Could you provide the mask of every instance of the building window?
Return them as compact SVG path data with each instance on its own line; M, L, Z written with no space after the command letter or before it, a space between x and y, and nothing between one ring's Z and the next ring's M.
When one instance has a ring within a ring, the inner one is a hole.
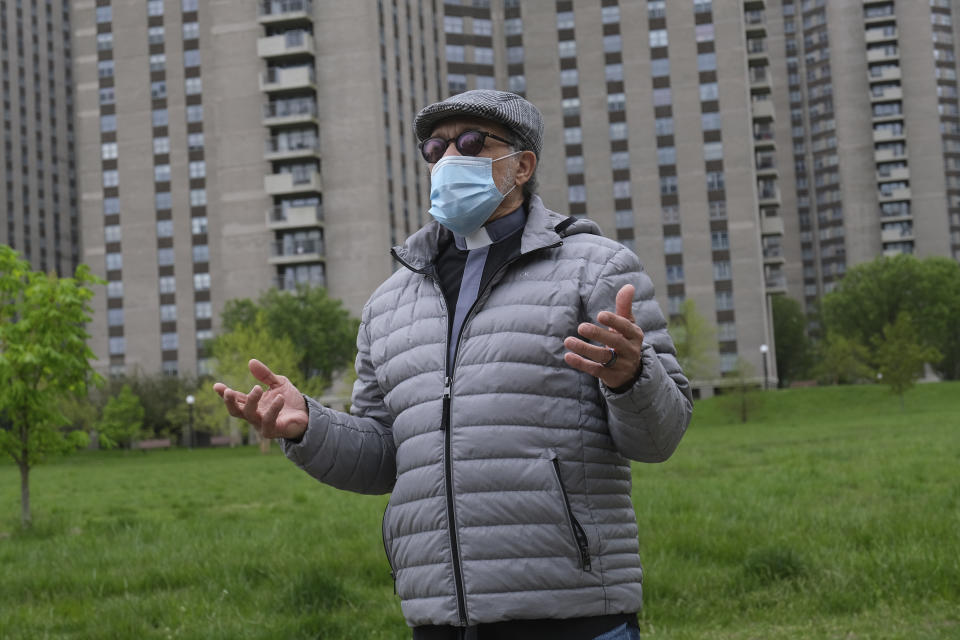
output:
M172 220L160 220L156 222L157 230L157 236L160 238L173 237L173 224Z
M185 78L185 91L186 95L196 95L202 93L202 78L198 77L194 77L190 78Z
M610 156L611 160L611 168L615 170L618 169L626 169L630 167L630 157L628 151L612 152Z
M117 170L105 170L103 172L102 181L103 187L117 187L119 183L119 175Z
M196 151L203 150L204 146L204 133L192 133L188 135L188 151Z
M573 29L575 25L574 15L572 11L557 12L557 30L566 30Z
M101 115L100 120L100 132L111 132L116 131L116 115L112 114L107 115Z
M155 182L169 182L171 177L170 166L169 164L160 164L154 166L155 176Z
M683 240L681 235L668 235L664 237L664 254L678 254L683 252Z
M580 174L584 172L584 157L579 155L577 156L568 156L565 161L566 171L567 174Z
M505 35L515 35L522 34L523 30L522 22L522 18L509 18L504 21L504 29Z
M196 22L188 22L183 24L182 28L183 40L194 40L199 38L199 24Z
M153 150L155 155L169 154L170 150L169 139L168 137L157 137L153 139Z
M210 302L196 302L195 305L195 317L198 319L208 319L212 317L212 310Z
M152 112L152 125L155 127L162 127L168 125L168 112L166 108L162 109L154 109Z
M698 70L701 72L712 71L716 71L716 54L711 52L712 53L704 53L698 54L697 59Z
M609 134L610 140L626 140L628 135L627 122L615 122L609 124Z
M112 11L111 6L97 6L96 9L96 22L99 24L107 23L111 22L112 18Z
M165 98L167 94L166 85L166 81L160 81L156 82L151 82L151 97L154 99L161 99Z
M207 203L206 189L190 189L190 205L193 207L205 206Z
M209 273L198 273L193 276L194 282L194 291L205 291L210 289L211 279Z
M456 45L446 44L446 58L447 62L465 62L465 47L461 45Z
M489 47L482 47L476 46L474 49L474 63L479 64L494 64L494 56L493 49Z
M467 82L466 75L462 74L448 74L448 91L451 93L459 93L467 90Z
M724 172L708 172L706 176L707 182L707 191L722 191L725 187Z
M201 104L199 105L188 105L186 109L187 122L193 123L196 122L203 122L203 105Z
M676 284L684 282L684 270L682 264L672 264L666 266L667 284Z
M602 24L612 24L620 21L620 13L619 6L614 5L601 8Z
M165 63L166 59L165 54L154 54L149 57L149 65L150 71L161 71L165 70Z
M153 26L148 28L148 44L163 44L165 37L164 30L164 26Z
M608 94L607 99L607 104L608 112L616 112L625 110L625 93L614 93L612 94Z
M672 165L676 164L676 152L675 147L671 146L661 147L657 148L658 164L662 166L665 165Z
M621 63L605 64L605 80L608 82L616 82L623 81L623 67Z
M178 348L178 334L174 332L167 333L161 333L161 344L162 350L168 351L170 350L174 350Z
M115 92L113 87L99 89L99 105L109 105L115 103Z
M582 142L582 131L580 127L566 127L564 130L564 140L565 144L578 144Z
M147 5L147 12L148 16L159 16L163 15L163 0L148 0Z
M659 58L651 60L651 72L653 77L667 77L670 73L670 62L669 58Z
M209 245L194 245L192 249L193 261L195 263L204 263L209 262Z
M721 126L721 117L719 112L710 112L701 114L701 123L703 131L709 131L720 130Z
M198 0L182 0L182 11L186 13L189 12L196 12L198 9Z
M712 250L725 250L729 249L728 231L713 231L711 234L711 246Z
M189 178L202 178L206 176L205 161L194 161L189 163Z
M672 93L670 88L653 89L653 98L654 106L668 106L672 105Z
M697 25L695 28L695 36L696 42L706 42L714 40L714 25L711 23Z
M615 199L623 199L631 197L631 186L629 180L622 181L613 181L613 195Z
M492 23L490 19L474 18L473 21L473 33L476 35L492 35Z
M106 253L105 258L106 269L109 271L118 270L122 269L122 254L117 252L112 252L110 253Z
M185 68L200 67L201 60L200 49L188 49L184 51L183 58Z
M728 291L719 291L715 293L716 305L716 310L721 311L726 311L734 309L733 298L732 292Z
M103 50L111 50L113 46L113 36L112 32L106 32L97 34L97 49L102 51Z
M660 186L660 195L676 195L678 190L677 176L661 176L659 180Z
M123 298L123 282L118 280L107 282L107 294L108 298Z
M624 210L617 210L615 213L615 221L617 229L629 229L633 227L634 215L632 209L626 209Z
M621 37L618 33L613 35L608 35L603 37L603 48L604 52L609 53L620 52L622 49L622 42Z
M114 142L110 143L105 143L101 145L101 158L105 160L112 159L116 159L118 156L118 147L117 143Z
M172 248L161 248L157 250L158 264L160 266L168 266L174 264L174 252Z
M726 204L726 200L715 200L708 203L709 211L709 216L711 220L721 220L726 219L727 215Z
M177 317L177 309L175 304L164 304L160 306L160 317L161 321L165 322L169 322L176 321Z
M109 337L109 351L110 355L123 355L125 352L125 337Z
M713 268L714 280L718 281L729 280L731 277L731 266L729 261L719 261L713 263Z
M191 218L191 231L193 235L199 235L207 233L207 218L203 216Z
M507 48L507 62L511 64L522 63L524 60L524 46L511 46Z
M576 86L578 83L578 69L563 69L560 75L561 86L567 87L570 86Z
M109 197L103 199L103 209L104 215L118 214L120 211L119 203L119 199L115 197Z
M585 185L570 185L568 188L568 201L572 203L578 203L585 202L586 198Z
M655 131L657 136L662 136L673 135L674 131L673 117L655 118Z
M463 17L445 16L444 19L444 33L463 33Z
M712 142L704 144L704 161L722 160L723 156L723 146L722 142Z
M659 30L651 30L649 33L649 44L651 48L668 46L668 34L666 29L661 29Z
M702 102L709 101L714 101L718 99L718 87L717 83L705 83L699 85L700 99Z
M560 58L568 58L576 56L576 40L563 40L558 42L558 54Z
M157 192L155 195L155 209L160 210L170 210L172 207L172 194L169 192Z
M108 225L104 227L104 238L106 243L120 242L122 238L122 231L120 225Z
M176 287L175 276L161 276L158 281L158 285L159 293L164 294L168 294L175 293Z
M518 93L522 93L526 90L525 77L524 75L511 75L508 79L508 87L511 92Z

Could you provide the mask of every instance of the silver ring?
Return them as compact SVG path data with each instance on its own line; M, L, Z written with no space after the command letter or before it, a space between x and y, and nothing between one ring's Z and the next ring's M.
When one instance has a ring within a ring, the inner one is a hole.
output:
M611 354L610 359L606 362L601 364L604 368L608 368L612 366L616 362L617 358L617 352L612 348L608 348Z

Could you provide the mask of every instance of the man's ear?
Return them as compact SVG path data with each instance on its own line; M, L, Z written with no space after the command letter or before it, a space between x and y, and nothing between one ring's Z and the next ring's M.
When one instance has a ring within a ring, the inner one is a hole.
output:
M521 186L528 182L533 175L537 165L537 158L534 152L526 150L519 154L518 167L515 176L516 185Z

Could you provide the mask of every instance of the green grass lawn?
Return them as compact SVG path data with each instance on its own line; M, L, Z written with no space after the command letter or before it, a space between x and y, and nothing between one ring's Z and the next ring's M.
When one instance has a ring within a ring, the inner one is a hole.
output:
M755 400L748 424L737 423L721 398L697 403L693 425L674 457L665 464L634 466L634 491L645 571L644 637L676 639L864 638L960 638L960 383L921 385L907 395L906 411L880 386L772 391ZM280 456L246 448L234 450L81 453L37 467L32 474L34 529L19 530L19 476L13 464L0 462L0 638L269 638L408 639L380 541L380 518L387 499L339 493L312 480Z

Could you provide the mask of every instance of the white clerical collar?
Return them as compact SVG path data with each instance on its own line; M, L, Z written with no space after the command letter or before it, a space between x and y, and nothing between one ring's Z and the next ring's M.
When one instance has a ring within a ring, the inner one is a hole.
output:
M523 227L526 221L526 208L522 205L510 213L486 224L476 231L466 236L454 233L455 246L461 250L471 250L485 247L504 239Z

